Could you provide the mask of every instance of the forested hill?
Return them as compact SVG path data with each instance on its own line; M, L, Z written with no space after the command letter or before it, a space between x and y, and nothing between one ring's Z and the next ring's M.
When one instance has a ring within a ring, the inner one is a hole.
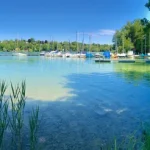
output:
M35 38L31 38L27 40L5 40L0 42L0 51L14 51L12 50L21 51L31 51L29 52L36 51L40 51L57 50L64 50L81 51L81 50L88 51L95 51L110 50L112 47L112 45L105 44L103 45L92 43L94 44L88 45L90 44L85 44L74 42L66 42L68 41L63 42L51 41L46 40L42 41L33 39Z

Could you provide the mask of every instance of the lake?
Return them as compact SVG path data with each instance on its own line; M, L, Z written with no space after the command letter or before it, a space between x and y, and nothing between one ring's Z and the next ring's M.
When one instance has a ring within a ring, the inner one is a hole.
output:
M114 62L109 64L109 63L100 64L94 62L94 59L49 58L41 57L26 57L4 56L0 56L0 80L6 80L9 85L11 80L14 84L20 83L22 80L26 80L27 88L27 105L29 109L33 106L38 105L40 106L40 118L39 139L43 145L45 150L51 149L54 150L59 150L63 149L68 150L99 150L101 145L103 145L110 141L116 137L119 139L127 137L140 128L142 122L149 121L150 117L150 65L142 63L128 64L123 64ZM30 112L26 110L26 115ZM7 92L9 95L9 88Z

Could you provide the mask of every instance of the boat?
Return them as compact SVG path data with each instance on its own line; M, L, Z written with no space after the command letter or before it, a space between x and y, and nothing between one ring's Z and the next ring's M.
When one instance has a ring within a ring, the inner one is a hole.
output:
M90 52L87 52L86 54L86 58L92 58L93 56L94 55Z
M148 59L144 61L147 63L150 63L150 60Z
M134 55L133 51L129 51L128 50L127 55L128 58L132 58L133 60L134 56Z
M135 60L136 59L139 59L140 57L140 55L134 55Z
M80 53L80 58L86 58L86 54L84 53Z
M62 52L57 52L59 53L56 53L57 58L58 57L62 57L63 56Z
M150 58L150 53L147 54L148 58L149 60Z
M11 55L16 56L26 56L28 55L24 53L20 53L16 52Z
M73 58L78 58L78 56L75 52L75 54L71 54L70 57Z
M111 57L111 58L115 58L114 59L118 58L117 54L113 54L112 52Z
M80 58L80 53L79 52L76 54L77 58Z
M65 55L66 59L67 58L71 57L71 53L67 52Z
M45 51L42 51L40 54L40 56L45 56Z
M110 59L111 56L110 51L104 51L103 54L104 57L108 59Z
M45 55L47 57L54 57L56 53L56 51L52 51L50 52L46 52Z
M124 58L128 55L124 53L121 53L116 55L118 56L116 57L120 58Z
M101 54L97 52L98 53L95 53L94 57L96 58L100 58L102 55Z

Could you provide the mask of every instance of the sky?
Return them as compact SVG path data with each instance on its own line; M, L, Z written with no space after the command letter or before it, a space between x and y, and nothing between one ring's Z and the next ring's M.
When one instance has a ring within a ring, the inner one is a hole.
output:
M147 17L150 18L150 13L144 6L147 0L1 0L0 5L0 40L13 39L27 39L32 37L36 39L45 40L45 39L49 40L53 39L59 41L76 41L76 32L78 32L78 41L82 41L83 33L84 32L86 42L90 41L89 40L89 35L91 35L91 42L94 42L104 44L104 43L108 44L112 43L112 37L116 30L121 28L128 21L133 21L134 19Z

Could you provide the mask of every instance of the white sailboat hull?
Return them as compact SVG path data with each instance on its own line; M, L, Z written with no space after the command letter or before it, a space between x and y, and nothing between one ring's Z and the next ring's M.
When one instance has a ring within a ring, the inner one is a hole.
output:
M13 56L27 56L27 54L21 53L13 53Z

